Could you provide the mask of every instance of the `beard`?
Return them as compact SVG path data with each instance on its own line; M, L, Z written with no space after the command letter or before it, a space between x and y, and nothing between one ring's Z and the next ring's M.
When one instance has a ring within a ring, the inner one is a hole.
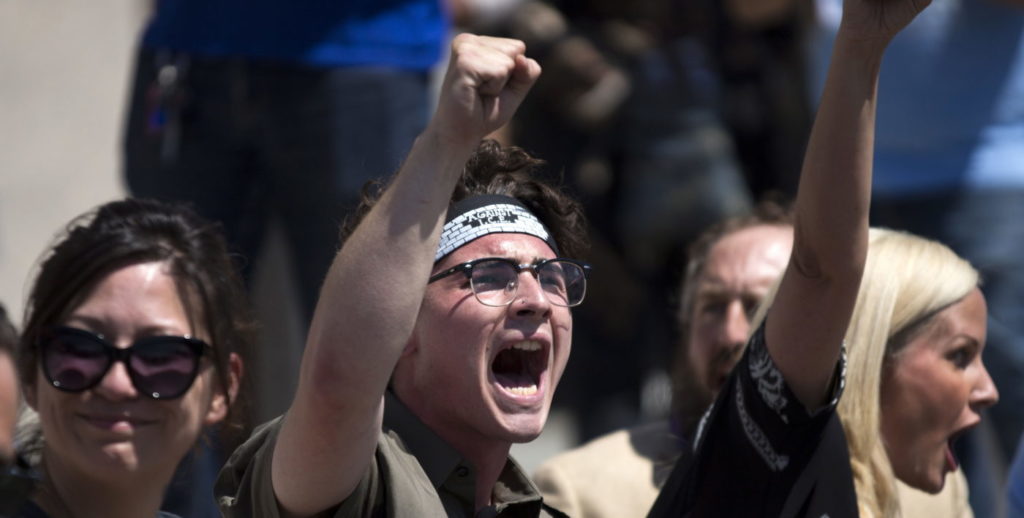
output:
M692 440L698 424L701 418L707 409L713 402L716 395L703 384L699 380L691 365L686 358L687 354L683 353L677 361L676 369L673 374L672 417L678 422L680 430L686 440Z
M709 384L719 384L718 374L724 370L732 371L742 357L746 344L737 344L730 348L721 350L712 358L707 370L708 375L716 378L712 381L703 382L689 361L685 350L680 350L673 373L672 417L677 420L685 439L691 440L696 428L707 409L713 403L722 387L709 388ZM721 380L722 386L728 381Z

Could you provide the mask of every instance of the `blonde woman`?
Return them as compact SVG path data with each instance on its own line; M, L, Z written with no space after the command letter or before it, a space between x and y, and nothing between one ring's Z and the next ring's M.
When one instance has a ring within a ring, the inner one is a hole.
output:
M870 229L867 259L853 315L845 339L847 355L846 388L837 409L846 437L860 518L973 517L967 501L967 488L952 447L955 440L980 421L979 411L995 403L999 395L981 359L986 337L987 310L976 270L945 245L904 232L876 228ZM764 300L754 322L762 322L775 293ZM934 498L921 497L922 492L942 495Z
M848 350L847 390L837 409L846 433L860 510L863 517L890 517L900 515L901 504L896 481L931 494L941 491L947 481L962 485L962 480L946 476L959 467L951 446L954 440L980 421L979 410L995 403L999 395L980 357L985 343L987 309L979 287L979 275L971 265L942 244L902 232L880 229L871 229L867 264L846 341ZM965 491L954 491L955 508L969 516Z

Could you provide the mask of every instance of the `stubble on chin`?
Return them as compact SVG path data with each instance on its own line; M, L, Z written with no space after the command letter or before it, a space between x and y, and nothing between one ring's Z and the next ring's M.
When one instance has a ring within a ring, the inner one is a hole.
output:
M684 437L688 439L692 437L701 418L714 399L715 394L702 383L689 362L684 361L676 379L672 381L674 385L672 406L673 410L673 417L677 419Z

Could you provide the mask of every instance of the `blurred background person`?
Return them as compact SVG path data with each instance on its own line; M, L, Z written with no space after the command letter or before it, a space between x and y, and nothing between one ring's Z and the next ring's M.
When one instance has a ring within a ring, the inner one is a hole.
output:
M14 355L15 345L18 339L17 332L8 317L4 306L0 304L0 466L8 466L14 462L15 456L13 440L20 400L20 395L18 379L15 368Z
M15 348L18 340L17 332L7 316L5 307L0 303L0 518L8 518L14 516L31 494L36 482L36 475L15 452L14 435L20 403L20 392L14 357Z
M1004 402L988 411L992 418L958 444L964 467L971 484L971 501L978 516L999 517L1005 471L1024 428L1024 386L1019 381L1024 375L1024 229L1024 126L1024 3L1013 0L934 0L928 10L894 40L887 54L879 86L879 111L873 192L872 224L910 231L943 242L972 263L982 273L989 310L989 343L985 358ZM809 54L816 90L837 26L841 0L816 0L816 24L810 38Z
M790 215L774 203L760 203L752 214L728 219L707 229L690 247L677 315L680 335L673 368L673 411L670 418L611 433L547 461L535 472L534 481L550 505L575 518L641 518L647 515L672 467L692 438L699 418L714 399L729 372L738 360L751 331L749 322L757 305L781 276L792 247L792 224Z
M182 207L132 199L108 203L72 221L56 244L45 254L29 295L25 326L19 344L18 365L27 402L38 415L20 449L43 474L43 480L27 509L17 516L66 518L72 516L174 516L158 511L175 468L206 430L226 420L237 398L242 370L242 356L250 341L250 323L242 285L218 228Z
M440 0L345 1L316 0L298 5L280 0L168 0L155 2L153 15L141 36L124 142L124 174L133 195L191 201L206 218L223 222L231 245L251 261L258 257L270 220L281 221L292 253L303 315L310 316L323 277L337 247L337 228L347 210L355 207L363 183L394 171L425 123L428 104L427 73L439 59L448 24Z

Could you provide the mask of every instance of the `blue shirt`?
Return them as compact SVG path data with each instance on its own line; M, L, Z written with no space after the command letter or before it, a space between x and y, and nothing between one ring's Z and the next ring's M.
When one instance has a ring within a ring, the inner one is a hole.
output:
M378 65L427 70L438 61L448 29L447 19L439 0L161 0L143 38L143 46L152 49L163 48L212 57L236 57L280 61L318 66L345 66Z
M964 188L985 189L1024 188L1024 9L1000 5L995 0L936 0L893 40L884 58L879 85L874 188L877 196L901 196ZM820 92L841 11L841 0L817 0L818 28L812 42L811 60L816 80L813 91Z

